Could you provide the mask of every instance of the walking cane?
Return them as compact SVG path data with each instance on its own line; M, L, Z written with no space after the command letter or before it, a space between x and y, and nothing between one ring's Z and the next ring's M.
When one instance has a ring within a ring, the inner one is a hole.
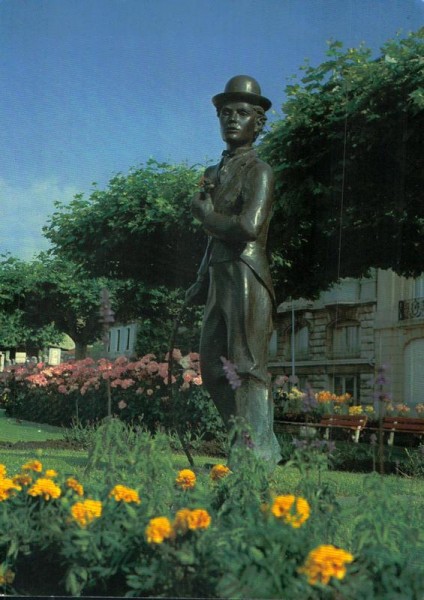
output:
M172 372L174 361L173 354L176 336L183 312L187 306L188 302L185 301L174 320L170 340L168 355L168 382L169 394L171 402L172 411L174 398L172 382ZM173 423L182 447L191 467L194 468L194 461L187 444L184 438L180 427L175 416L175 410L173 416Z

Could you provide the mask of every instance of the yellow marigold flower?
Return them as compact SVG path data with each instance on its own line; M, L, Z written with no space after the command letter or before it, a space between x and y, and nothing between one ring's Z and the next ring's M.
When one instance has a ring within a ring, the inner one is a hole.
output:
M0 502L6 500L12 496L16 491L20 491L21 487L15 483L12 479L8 478L0 478Z
M310 552L304 564L299 570L300 573L304 573L308 578L308 582L313 585L318 582L327 585L331 577L339 579L343 579L346 573L346 563L351 563L354 558L352 554L342 549L337 548L332 545L321 545Z
M15 576L15 575L10 569L6 569L4 572L0 571L0 586L9 585L13 583Z
M71 509L71 514L74 520L78 522L80 526L85 527L95 519L101 517L102 511L102 505L101 501L86 499L86 500L78 502L73 505Z
M61 493L60 487L55 484L51 479L45 478L39 478L32 486L28 491L28 494L34 497L38 496L42 496L46 500L55 499L60 497Z
M349 415L361 415L362 413L362 406L358 405L359 406L352 406L348 408Z
M15 484L20 485L26 486L31 484L33 480L33 479L29 474L25 473L14 475L12 479Z
M217 480L221 479L225 477L232 472L230 470L227 466L221 464L217 464L211 469L210 476L212 480Z
M45 476L47 478L52 478L57 477L58 474L56 470L52 469L48 469L47 471L46 469Z
M276 497L271 507L271 511L275 517L280 518L285 522L294 528L298 528L310 517L310 506L306 499L292 495L282 495Z
M82 496L84 495L84 489L82 485L73 477L69 477L66 481L66 483L67 487L74 490L77 494L77 495Z
M194 472L188 469L184 469L179 471L178 475L175 481L176 481L177 485L183 489L190 489L195 487L196 481L196 476Z
M173 526L174 530L184 534L188 529L188 518L192 510L185 508L178 510L174 519Z
M199 529L204 529L208 528L211 522L211 518L209 514L206 510L202 509L194 509L196 510L191 510L189 516L188 514L187 520L188 528L192 530Z
M7 470L6 466L4 464L0 464L0 478L4 478L6 476Z
M172 537L173 533L173 528L168 518L166 517L158 517L150 520L148 525L145 530L147 542L152 543L160 544L166 539Z
M34 460L27 463L22 466L22 470L30 470L41 473L42 471L42 463L38 460Z
M141 500L140 501L139 495L137 491L131 488L127 487L123 485L116 485L110 492L109 496L114 498L117 501L122 501L128 503L134 502L135 503L140 504Z

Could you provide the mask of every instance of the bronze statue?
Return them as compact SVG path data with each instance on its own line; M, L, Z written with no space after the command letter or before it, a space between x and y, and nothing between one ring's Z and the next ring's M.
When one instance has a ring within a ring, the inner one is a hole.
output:
M266 120L265 111L270 108L271 102L261 95L259 84L252 77L240 75L229 80L224 92L213 97L220 123L221 135L227 146L219 163L206 169L202 189L192 200L193 214L202 224L209 237L206 251L199 270L196 283L187 291L186 300L193 301L207 283L208 292L203 320L200 347L201 372L204 384L228 429L231 429L231 416L243 417L250 426L254 451L261 457L275 464L281 459L279 446L273 431L273 408L267 364L269 342L272 331L272 317L275 306L275 299L266 252L268 228L272 213L273 191L273 174L270 166L259 159L252 145L262 130ZM221 357L230 360L236 367L242 385L233 390L224 373Z

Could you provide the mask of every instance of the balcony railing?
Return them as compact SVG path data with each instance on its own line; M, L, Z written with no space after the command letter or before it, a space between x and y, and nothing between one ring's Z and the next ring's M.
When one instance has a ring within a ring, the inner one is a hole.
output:
M400 321L407 320L411 319L424 318L424 298L414 298L416 299L399 301L398 312Z

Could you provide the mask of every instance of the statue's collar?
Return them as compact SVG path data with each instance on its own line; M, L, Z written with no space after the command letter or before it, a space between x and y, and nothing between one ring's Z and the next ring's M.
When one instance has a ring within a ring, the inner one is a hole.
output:
M227 150L222 151L222 156L225 160L226 157L227 159L241 156L250 152L255 152L255 150L252 146L247 148L238 148L234 151L231 152Z

